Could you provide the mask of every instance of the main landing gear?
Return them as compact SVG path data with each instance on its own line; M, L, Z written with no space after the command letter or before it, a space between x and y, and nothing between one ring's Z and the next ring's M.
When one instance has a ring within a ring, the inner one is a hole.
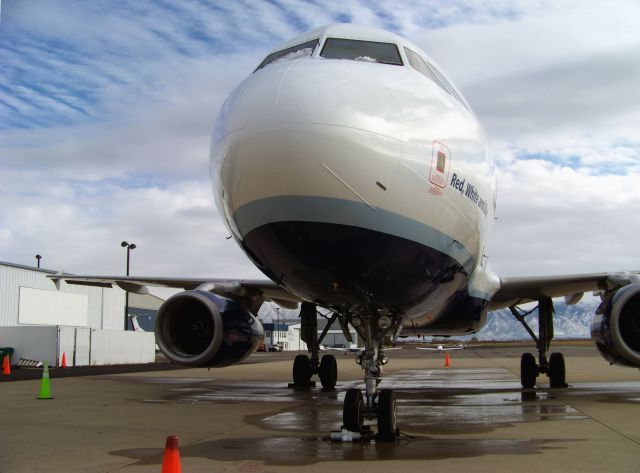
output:
M293 367L293 381L292 386L295 388L308 388L316 384L310 380L313 375L317 374L324 390L333 390L337 383L337 363L334 355L329 354L323 355L320 360L319 353L320 343L337 317L338 316L334 314L327 324L320 337L318 337L317 330L317 312L315 304L303 302L300 313L301 321L301 338L307 344L310 355L300 354L295 357Z
M307 388L313 385L311 378L314 374L318 375L324 390L333 390L337 382L337 363L334 355L324 355L318 364L316 359L307 355L301 354L294 359L293 370L293 386L296 388Z
M522 354L521 361L521 383L523 388L530 389L535 386L537 377L541 374L546 374L549 378L550 388L563 388L567 387L564 357L561 353L556 352L547 357L551 341L554 335L553 326L553 304L551 298L544 298L539 300L538 308L539 318L539 333L537 337L524 318L533 311L522 313L514 306L510 307L511 312L518 321L520 321L535 342L538 350L538 363L533 354L529 353Z

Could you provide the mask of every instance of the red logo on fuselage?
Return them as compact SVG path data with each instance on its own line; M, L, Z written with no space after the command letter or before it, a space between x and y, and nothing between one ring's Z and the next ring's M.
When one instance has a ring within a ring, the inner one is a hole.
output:
M432 154L431 171L430 169L429 181L433 184L441 188L447 187L450 166L451 156L449 148L443 144L437 141L433 141Z

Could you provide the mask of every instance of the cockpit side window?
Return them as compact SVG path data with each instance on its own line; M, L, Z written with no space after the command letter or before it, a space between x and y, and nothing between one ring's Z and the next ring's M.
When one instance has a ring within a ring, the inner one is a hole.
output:
M464 101L454 88L442 74L438 71L436 67L426 61L417 53L408 48L405 47L404 50L410 65L419 72L427 77L434 82L444 90L455 98L466 108L468 108Z
M315 39L280 51L277 51L267 56L257 68L254 72L263 68L266 66L277 62L288 61L311 56L319 42L319 39Z
M358 40L338 38L327 38L321 51L320 56L330 59L345 59L394 65L404 65L396 45L392 43L388 43Z
M404 50L410 65L419 72L427 77L438 85L449 94L449 91L446 87L433 72L432 70L423 58L417 53L410 49L405 47Z

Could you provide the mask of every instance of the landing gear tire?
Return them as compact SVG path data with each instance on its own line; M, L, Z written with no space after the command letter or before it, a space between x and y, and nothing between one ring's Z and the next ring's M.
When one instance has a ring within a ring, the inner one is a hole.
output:
M295 357L293 365L293 383L295 387L303 388L308 387L312 374L312 370L309 357L303 354L300 354Z
M538 369L535 358L531 353L524 353L521 357L521 381L522 387L526 389L530 389L534 387L538 373Z
M324 355L321 360L318 370L318 375L320 379L322 386L324 390L333 390L337 382L337 363L334 355Z
M354 432L361 432L363 425L363 409L364 405L362 393L359 389L352 388L347 390L344 401L343 410L343 427L348 430Z
M549 372L550 388L562 388L566 387L566 375L564 358L562 353L556 353L551 353L549 360Z
M396 401L394 391L391 389L383 389L379 391L377 405L377 416L378 434L377 439L383 441L394 441L396 437L397 428Z

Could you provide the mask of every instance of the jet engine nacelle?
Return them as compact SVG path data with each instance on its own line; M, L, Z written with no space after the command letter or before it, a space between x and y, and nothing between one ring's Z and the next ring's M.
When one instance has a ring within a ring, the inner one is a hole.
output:
M591 330L592 338L603 357L612 364L640 368L640 284L630 284L620 289L607 301L602 314L596 314L593 321Z
M264 331L259 321L236 302L201 290L180 292L168 299L160 308L157 314L155 326L156 341L160 349L171 361L188 366L219 367L229 366L237 363L253 353L262 342L264 337Z

